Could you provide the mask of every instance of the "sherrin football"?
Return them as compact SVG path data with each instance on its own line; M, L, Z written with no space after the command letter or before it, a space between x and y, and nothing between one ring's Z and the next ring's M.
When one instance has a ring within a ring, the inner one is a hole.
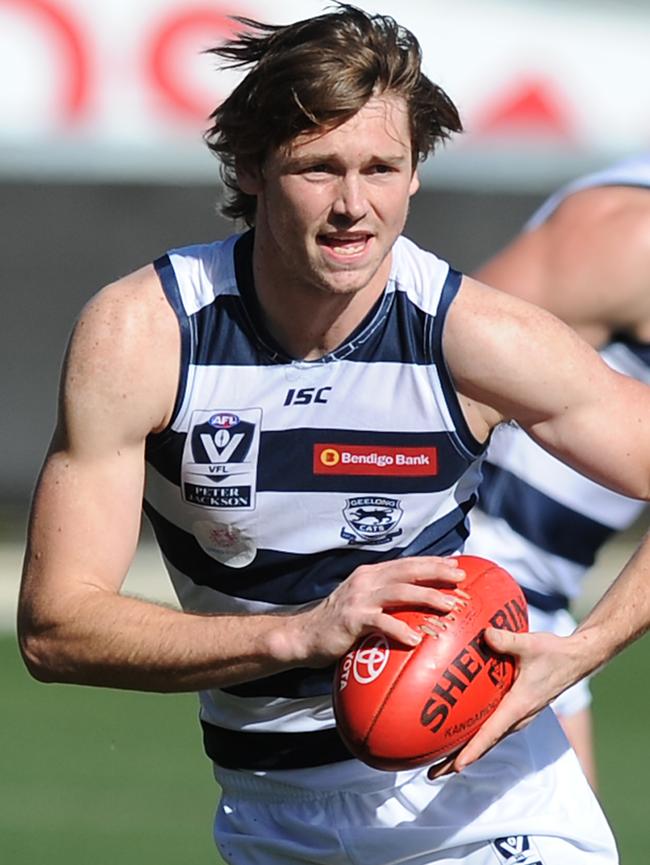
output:
M415 647L405 647L376 632L366 635L338 663L334 680L334 708L339 734L354 756L373 767L385 770L400 770L437 762L459 750L494 711L514 680L515 666L513 657L494 653L483 640L484 629L488 626L519 632L528 631L527 604L520 587L509 573L491 561L475 556L457 556L459 566L467 573L459 588L469 596L452 613L442 614L423 609L394 611L393 615L422 630L423 640ZM451 588L442 590L458 597Z

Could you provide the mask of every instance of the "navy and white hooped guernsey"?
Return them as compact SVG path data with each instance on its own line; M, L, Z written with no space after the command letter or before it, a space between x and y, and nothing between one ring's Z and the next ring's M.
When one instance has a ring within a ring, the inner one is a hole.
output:
M579 595L583 580L602 546L611 535L630 526L645 508L645 502L624 497L589 480L552 457L536 444L517 425L506 425L495 430L483 465L484 479L481 486L479 504L473 513L471 535L465 551L495 560L512 573L522 585L532 605L547 612L567 607L571 599ZM629 186L650 188L650 154L623 161L603 171L577 179L550 197L526 223L525 230L532 230L545 222L566 198L578 191L599 186ZM650 345L619 336L599 352L612 368L650 385Z
M290 359L264 329L252 282L252 231L220 242L174 250L154 263L167 296L179 319L182 337L182 373L173 419L167 430L148 439L145 506L183 609L207 613L250 613L294 610L326 596L359 565L418 554L447 555L460 551L467 535L467 513L475 502L483 446L474 439L464 419L442 355L441 344L445 315L459 288L462 276L436 257L401 237L394 247L392 269L385 293L345 344L315 362ZM201 714L206 750L216 763L231 768L265 769L313 766L350 758L335 732L330 693L332 668L323 670L295 669L240 685L201 693Z

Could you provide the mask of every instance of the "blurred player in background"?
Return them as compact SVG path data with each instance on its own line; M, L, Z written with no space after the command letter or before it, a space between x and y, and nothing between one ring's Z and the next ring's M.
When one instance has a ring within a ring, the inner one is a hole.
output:
M573 181L548 199L534 214L519 235L475 274L480 280L546 308L564 320L595 347L611 368L650 384L650 152ZM472 511L471 532L465 551L495 560L519 579L528 598L531 629L567 634L576 627L567 607L582 591L584 578L603 544L615 533L633 525L646 503L626 498L580 475L542 450L518 425L503 425L494 432L485 465L478 506ZM561 695L553 705L592 785L596 784L589 685L585 679ZM606 423L625 424L625 417L609 417Z
M255 228L220 242L178 249L101 291L88 305L74 330L63 373L59 423L35 493L19 608L19 633L26 664L39 679L155 691L200 690L204 741L222 791L214 831L223 858L234 865L309 863L560 863L611 865L617 861L613 835L547 702L626 646L650 625L650 546L644 544L575 637L486 631L494 649L518 655L519 673L512 691L456 760L457 773L432 779L426 769L381 773L353 759L338 736L330 701L334 663L364 634L376 630L409 647L423 638L389 613L395 606L426 605L434 615L454 606L437 588L463 580L453 556L463 547L487 439L497 423L514 417L557 455L628 494L650 499L650 390L610 370L587 344L548 312L463 276L402 236L410 199L418 187L417 164L462 124L448 96L422 73L418 40L392 20L338 3L333 12L287 26L255 24L214 53L250 71L214 114L207 144L221 158L228 195L225 212ZM142 497L183 609L173 610L120 593L138 542ZM603 423L609 411L631 417L616 430ZM519 721L533 719L528 726L505 737ZM396 455L387 470L378 453Z

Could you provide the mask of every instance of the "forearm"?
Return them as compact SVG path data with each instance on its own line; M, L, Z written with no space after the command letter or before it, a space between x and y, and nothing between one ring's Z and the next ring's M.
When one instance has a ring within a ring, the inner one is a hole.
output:
M620 574L594 608L583 620L572 637L579 648L583 667L582 676L587 675L600 667L650 629L650 533L643 540Z
M138 599L95 589L84 592L82 597L69 597L65 613L60 608L39 615L23 611L19 619L20 644L28 669L39 680L163 692L190 691L227 685L269 675L300 663L300 645L301 615L210 616L186 613Z

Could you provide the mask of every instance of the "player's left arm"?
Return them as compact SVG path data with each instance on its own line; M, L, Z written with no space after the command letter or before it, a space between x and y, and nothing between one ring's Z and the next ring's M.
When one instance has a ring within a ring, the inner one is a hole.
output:
M469 421L477 436L501 420L515 419L548 451L588 476L628 496L650 500L650 388L612 370L573 331L545 311L467 279L448 313L445 331L445 353ZM454 766L459 769L475 760L509 732L532 717L561 692L602 665L650 628L650 541L644 542L600 603L572 636L563 638L543 633L518 635L490 629L485 634L495 649L518 656L518 678L510 693L458 757Z

